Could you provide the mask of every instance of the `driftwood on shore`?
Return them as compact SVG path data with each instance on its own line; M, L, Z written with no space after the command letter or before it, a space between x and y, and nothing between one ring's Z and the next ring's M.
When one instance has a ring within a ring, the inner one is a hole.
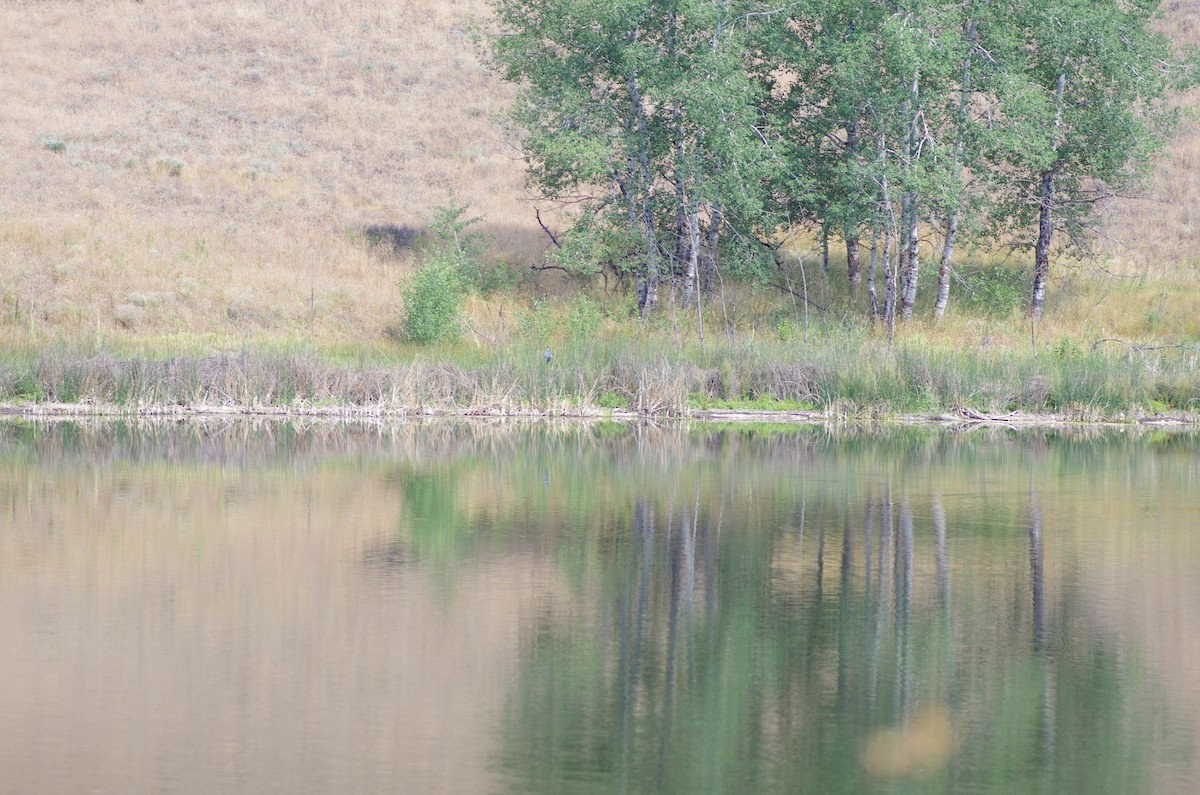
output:
M1022 428L1081 426L1122 428L1140 426L1186 429L1200 427L1200 414L1170 414L1128 417L1121 415L1114 419L1078 417L1061 414L1034 414L1015 411L991 415L961 405L951 413L868 415L829 410L690 409L677 413L565 405L552 408L515 408L511 406L474 406L469 408L381 403L369 405L314 405L299 401L288 405L197 404L121 405L90 402L70 403L0 403L0 421L26 419L44 420L82 418L179 419L217 417L227 418L364 420L399 421L448 419L536 421L551 420L640 422L689 421L723 423L811 425L845 424L866 425L937 425L969 428L983 426Z

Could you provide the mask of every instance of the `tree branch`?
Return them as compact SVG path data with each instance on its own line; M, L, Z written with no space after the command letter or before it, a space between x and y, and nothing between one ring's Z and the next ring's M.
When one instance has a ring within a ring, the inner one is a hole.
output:
M1105 338L1097 340L1090 348L1094 353L1103 343L1110 342L1114 342L1125 346L1140 353L1148 351L1168 349L1184 349L1192 346L1181 343L1177 343L1158 345L1143 345L1116 338Z
M777 289L794 297L803 299L810 305L822 313L827 313L829 309L818 304L811 299L801 294L796 292L784 285L771 282L767 282L765 285Z
M546 234L556 248L560 248L561 246L560 242L553 232L545 225L540 216L540 212L539 208L535 207L535 216L538 223L541 228Z

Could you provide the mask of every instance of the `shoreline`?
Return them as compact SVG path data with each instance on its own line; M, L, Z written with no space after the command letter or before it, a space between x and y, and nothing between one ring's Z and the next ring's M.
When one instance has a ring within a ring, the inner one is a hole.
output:
M316 405L258 406L246 404L146 405L134 407L92 403L46 403L0 403L0 421L98 419L182 420L219 418L240 419L304 419L402 421L423 420L506 420L532 422L554 420L669 423L692 422L720 424L820 426L834 424L874 426L919 425L967 429L975 427L1008 427L1013 429L1066 428L1150 429L1179 431L1200 430L1200 415L1167 414L1115 419L1079 418L1063 414L1036 414L1016 411L992 416L962 407L950 412L847 415L819 410L707 409L687 409L682 412L639 412L627 409L579 407L546 410L487 407L469 408L392 405Z

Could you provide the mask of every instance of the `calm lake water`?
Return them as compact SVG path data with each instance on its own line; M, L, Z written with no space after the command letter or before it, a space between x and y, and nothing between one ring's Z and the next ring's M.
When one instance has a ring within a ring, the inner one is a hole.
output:
M1194 434L672 427L601 425L357 424L193 421L181 423L0 423L0 793L862 793L1185 793L1200 791L1200 441Z

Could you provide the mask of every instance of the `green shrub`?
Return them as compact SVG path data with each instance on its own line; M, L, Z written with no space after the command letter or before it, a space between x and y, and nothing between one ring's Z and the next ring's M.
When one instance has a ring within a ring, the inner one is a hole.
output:
M418 270L403 291L403 295L406 314L403 327L404 336L410 341L427 344L455 338L459 331L458 322L464 296L464 290L459 269L453 258L433 257Z
M405 306L403 336L410 341L425 344L454 339L459 334L459 319L464 298L469 289L478 288L483 276L482 259L484 244L482 235L469 229L482 219L467 216L468 204L458 204L452 196L449 205L435 209L432 225L434 240L424 254L422 265L402 292Z
M38 136L38 141L42 147L52 152L61 154L66 151L67 146L65 141L52 135L44 134Z
M1064 336L1059 341L1053 348L1053 353L1056 358L1061 361L1068 362L1079 360L1084 356L1082 348L1074 341Z
M473 286L482 294L499 293L519 289L524 282L529 271L504 262L500 262L490 267L481 268L478 272Z
M637 245L620 226L613 226L602 217L587 215L579 220L560 237L558 246L549 253L554 264L564 269L570 276L583 280L599 275L607 266L617 273L623 272L623 264Z
M181 176L186 165L184 161L176 157L163 156L158 158L157 162L157 166L169 176L177 178Z
M599 330L603 321L603 311L597 302L585 295L578 295L569 303L566 324L568 334L572 339L585 341L593 339Z
M482 221L481 217L468 216L469 204L459 204L452 195L446 206L436 208L431 226L434 238L431 248L433 255L452 262L458 273L464 289L482 290L489 270L484 267L483 258L486 246L484 236L471 228Z
M553 337L560 327L560 319L556 317L553 307L543 299L537 299L527 308L518 309L516 315L517 325L520 331L522 339L537 345L545 344Z
M961 302L968 308L997 317L1005 317L1011 314L1022 302L1028 277L1024 271L994 267L967 274L963 279L965 287Z

